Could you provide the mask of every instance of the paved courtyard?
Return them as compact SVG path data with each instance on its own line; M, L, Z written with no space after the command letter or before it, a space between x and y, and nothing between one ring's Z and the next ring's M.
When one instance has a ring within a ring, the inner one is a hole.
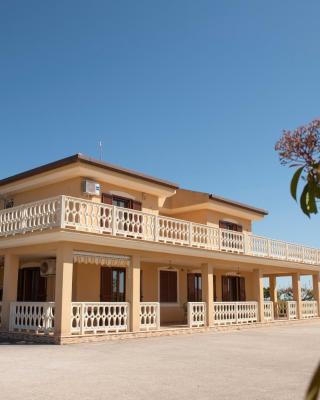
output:
M61 399L65 400L74 399L138 399L166 399L235 399L239 400L262 399L303 399L304 392L311 374L320 358L320 321L235 331L164 337L62 346L45 345L5 344L0 345L0 395L2 400L21 399L28 400Z

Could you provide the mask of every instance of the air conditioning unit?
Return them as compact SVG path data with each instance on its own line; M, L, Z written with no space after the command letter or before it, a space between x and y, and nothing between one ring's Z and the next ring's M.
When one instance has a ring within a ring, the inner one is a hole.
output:
M45 259L47 260L42 260L40 266L40 275L43 277L51 276L56 274L56 260L54 259Z
M87 179L82 182L83 188L82 186L83 193L90 195L100 195L100 184L96 182L89 180L88 181Z

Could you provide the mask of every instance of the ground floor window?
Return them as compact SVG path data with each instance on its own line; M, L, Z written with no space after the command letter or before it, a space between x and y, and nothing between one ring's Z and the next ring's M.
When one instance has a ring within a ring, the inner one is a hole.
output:
M201 273L188 273L187 276L187 284L188 302L201 302L202 300L202 277Z
M245 279L244 277L232 276L222 276L222 301L246 301L245 286Z
M126 298L126 268L119 268L101 267L100 288L100 301L105 302L124 302Z
M163 303L177 303L178 301L178 292L177 285L178 281L177 276L177 271L167 270L160 270L160 302Z
M30 268L24 268L19 270L18 279L18 287L17 300L20 301L32 301L30 302L46 301L47 293L47 278L40 275L40 267L32 267Z

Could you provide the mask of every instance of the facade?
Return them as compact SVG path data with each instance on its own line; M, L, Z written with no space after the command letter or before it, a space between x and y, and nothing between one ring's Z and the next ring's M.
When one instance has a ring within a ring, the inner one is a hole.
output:
M320 294L320 250L257 236L252 233L252 223L266 217L267 211L212 195L179 188L177 184L152 177L76 154L72 156L5 179L0 181L0 300L0 329L3 336L30 335L34 338L63 343L99 337L173 329L210 328L215 326L271 322L278 319L286 320L318 317ZM277 301L276 278L280 276L291 276L294 296L291 302ZM312 275L314 300L302 301L300 279L301 275ZM269 278L270 298L264 299L263 278Z

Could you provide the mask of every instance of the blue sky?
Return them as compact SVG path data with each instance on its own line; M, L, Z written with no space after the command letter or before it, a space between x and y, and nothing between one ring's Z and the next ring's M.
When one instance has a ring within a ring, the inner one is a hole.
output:
M319 116L320 64L319 48L320 26L318 19L320 3L316 1L220 1L206 0L116 1L10 1L0 1L0 125L2 152L0 163L2 177L78 152L98 157L98 141L103 141L103 158L108 161L174 181L187 188L210 192L268 209L271 213L264 221L255 223L255 233L319 247L319 216L308 220L289 196L288 186L292 172L279 164L274 145L283 128L294 128Z

